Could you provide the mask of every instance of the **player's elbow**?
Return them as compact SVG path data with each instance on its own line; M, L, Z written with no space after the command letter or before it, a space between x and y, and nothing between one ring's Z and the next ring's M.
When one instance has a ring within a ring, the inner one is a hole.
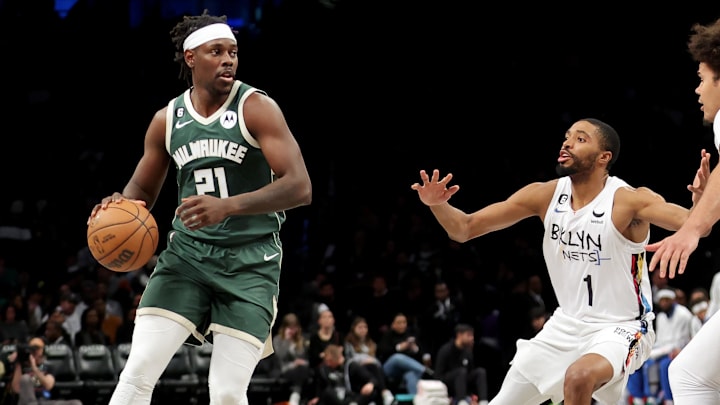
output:
M464 243L471 239L469 237L466 233L460 232L448 232L448 237L452 240L459 243Z
M296 200L300 206L309 205L312 201L312 185L309 179L305 180L307 181L300 182L296 188Z

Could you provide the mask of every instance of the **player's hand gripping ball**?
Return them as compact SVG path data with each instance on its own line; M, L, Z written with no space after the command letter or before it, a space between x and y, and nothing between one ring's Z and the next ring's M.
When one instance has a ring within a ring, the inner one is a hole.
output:
M155 220L149 210L142 205L129 200L123 200L116 202L111 202L106 209L98 210L95 216L91 219L87 229L87 240L88 246L93 256L100 264L109 269L118 272L127 272L136 270L147 264L154 254L157 248L159 239L159 231Z

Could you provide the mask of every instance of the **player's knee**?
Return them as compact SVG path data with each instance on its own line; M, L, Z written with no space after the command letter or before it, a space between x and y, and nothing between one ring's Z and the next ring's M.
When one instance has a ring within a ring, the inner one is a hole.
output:
M208 386L209 392L212 403L221 405L228 404L236 405L237 404L244 404L245 399L247 394L247 390L252 376L251 372L245 372L246 370L239 372L233 373L222 373L214 372L209 375Z
M246 383L238 386L238 381L219 383L216 381L210 381L208 389L212 404L225 405L229 405L246 404L247 388L248 384Z
M151 392L154 388L156 381L151 381L143 372L137 373L133 373L130 369L126 368L121 372L119 377L119 381L126 384L130 385L134 387L141 392Z
M240 392L239 390L235 389L231 386L225 386L217 387L217 386L210 389L210 394L212 399L212 403L220 405L229 405L244 404L246 403L245 399L246 393L245 391Z
M583 367L579 367L575 365L571 365L566 371L564 381L564 391L566 392L570 391L577 392L584 391L594 386L593 376L591 371Z

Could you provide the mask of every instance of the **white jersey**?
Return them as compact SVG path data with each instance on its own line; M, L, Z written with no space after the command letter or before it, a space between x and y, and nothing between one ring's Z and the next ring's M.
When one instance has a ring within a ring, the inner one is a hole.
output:
M551 282L557 297L560 309L567 315L585 322L620 322L634 320L652 320L652 293L647 268L645 246L649 240L649 232L644 241L639 243L628 240L617 230L612 221L612 212L615 192L618 188L629 186L626 182L614 176L609 176L604 188L593 201L577 211L573 211L571 204L572 196L571 181L569 177L560 178L544 219L544 231L543 251Z

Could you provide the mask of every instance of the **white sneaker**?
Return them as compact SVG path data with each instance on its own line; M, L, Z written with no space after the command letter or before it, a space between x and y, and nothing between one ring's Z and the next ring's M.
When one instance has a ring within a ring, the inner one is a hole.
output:
M288 403L291 405L299 405L300 403L300 398L301 400L300 394L296 392L292 392L289 398Z

